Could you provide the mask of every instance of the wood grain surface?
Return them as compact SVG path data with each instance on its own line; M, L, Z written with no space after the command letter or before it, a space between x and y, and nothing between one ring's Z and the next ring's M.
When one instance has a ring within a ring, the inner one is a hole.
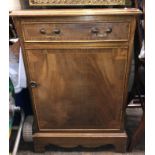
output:
M63 23L65 22L59 23L46 23L39 21L41 22L25 22L23 25L23 30L25 41L43 41L62 40L71 40L69 41L76 40L108 40L114 41L119 40L123 41L126 40L127 42L129 35L129 23L113 21L104 23L106 22L83 23Z
M46 16L44 17L51 16L83 16L92 15L90 16L97 15L107 15L105 16L112 15L134 15L142 13L139 9L134 8L130 8L114 9L116 8L108 9L102 9L96 8L98 9L53 9L49 10L45 9L39 10L40 9L30 10L15 10L10 12L10 16L18 16L22 17L26 16L29 17L35 16L33 17L42 16Z
M127 49L95 49L91 50L28 50L26 54L27 54L28 58L28 62L30 70L31 81L35 81L38 83L38 87L33 89L33 92L36 105L36 108L40 129L120 129L120 123L121 113L123 101L123 96L124 76L126 69Z
M34 145L35 151L40 152L45 151L45 145L52 144L67 147L83 146L88 147L94 147L109 144L114 145L117 152L125 152L127 140L127 136L124 130L124 117L128 86L128 80L130 68L136 19L136 15L142 13L137 9L57 9L55 10L33 10L14 11L10 13L14 20L21 43L23 51L23 55L27 73L29 88L32 95L33 107L35 120L34 139ZM57 29L53 39L47 39L43 33L45 32L39 30L44 27L46 34L53 32L53 28L60 28L60 34ZM104 34L108 27L112 25L112 31L103 39L97 38ZM93 34L90 33L90 28L99 28L99 32L93 29Z

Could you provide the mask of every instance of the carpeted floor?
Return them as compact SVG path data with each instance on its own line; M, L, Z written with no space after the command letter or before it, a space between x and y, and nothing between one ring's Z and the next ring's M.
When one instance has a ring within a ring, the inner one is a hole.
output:
M51 147L46 149L48 150L44 153L34 153L33 150L33 144L31 143L25 143L22 139L19 147L18 154L16 155L144 155L145 153L145 141L143 136L142 139L140 143L135 147L133 151L129 153L130 152L123 153L125 154L119 153L115 153L115 151L113 147L111 146L104 146L97 148L94 149L90 148L84 148L78 147L70 149L66 149L55 147ZM126 126L129 137L131 136L135 128L137 127L138 123L140 120L142 112L140 109L127 109L127 121Z

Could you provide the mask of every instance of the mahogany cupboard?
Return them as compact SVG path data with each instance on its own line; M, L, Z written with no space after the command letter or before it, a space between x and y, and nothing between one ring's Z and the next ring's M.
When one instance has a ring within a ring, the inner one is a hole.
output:
M86 147L95 147L107 144L113 144L118 152L124 152L126 149L127 136L124 127L124 121L125 105L127 94L128 81L131 59L136 19L136 15L141 12L136 9L57 9L55 10L33 10L14 11L10 14L13 18L22 45L24 58L28 79L29 86L32 96L35 121L35 127L33 137L35 151L39 152L44 151L46 145L52 144L64 147L74 147L80 145Z

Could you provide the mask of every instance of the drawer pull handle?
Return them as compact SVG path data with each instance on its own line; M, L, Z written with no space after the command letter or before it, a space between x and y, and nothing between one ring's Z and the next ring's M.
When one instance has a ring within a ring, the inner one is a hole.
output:
M106 31L106 33L111 33L112 32L112 28L107 28Z
M31 88L35 88L39 85L34 81L31 81L30 84Z
M57 28L53 30L53 33L58 34L60 34L61 30L60 32L60 29L57 29Z
M99 33L99 30L97 28L93 28L92 27L91 32L95 34Z
M105 29L103 33L100 32L98 28L92 28L91 31L94 35L95 33L97 37L108 37L106 36L112 32L112 28L108 27L110 28L107 28L106 31Z
M46 34L46 32L44 28L43 28L41 29L40 30L41 35L42 34Z

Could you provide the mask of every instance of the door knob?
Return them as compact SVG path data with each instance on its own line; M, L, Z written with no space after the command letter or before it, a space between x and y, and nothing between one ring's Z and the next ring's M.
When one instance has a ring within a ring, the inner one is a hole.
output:
M39 85L34 81L31 81L30 84L31 88L35 88Z

